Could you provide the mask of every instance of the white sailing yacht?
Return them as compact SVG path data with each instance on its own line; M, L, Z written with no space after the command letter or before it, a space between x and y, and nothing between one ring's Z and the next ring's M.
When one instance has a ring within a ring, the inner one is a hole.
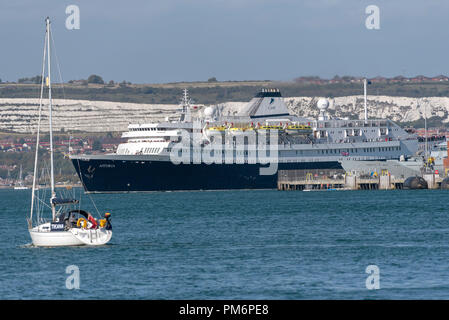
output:
M46 34L44 48L42 71L42 76L36 145L30 216L28 219L28 228L34 246L44 246L48 247L59 246L100 245L106 244L112 238L112 226L110 222L110 213L106 213L103 219L97 220L88 212L75 207L80 201L70 198L66 198L58 197L55 191L53 149L52 116L52 106L51 85L50 22L48 16L46 19ZM48 205L45 199L45 189L39 190L36 184L39 160L38 155L41 120L43 101L45 71L47 71L47 76L45 80L48 90L48 108L49 124L50 146L50 202ZM43 216L43 211L51 209L51 220L46 220Z
M24 185L22 175L23 175L22 170L22 165L20 165L19 177L18 178L17 183L14 187L15 190L27 190L28 188L28 187Z

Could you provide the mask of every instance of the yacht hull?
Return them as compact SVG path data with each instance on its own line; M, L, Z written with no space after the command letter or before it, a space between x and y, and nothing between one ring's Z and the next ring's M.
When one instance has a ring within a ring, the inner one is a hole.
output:
M81 246L86 245L90 246L103 245L109 242L112 236L112 230L98 229L87 229L73 228L69 230L61 231L50 231L50 223L46 223L29 230L33 245L39 247L50 247L73 246Z
M85 245L85 243L76 237L69 231L44 231L30 230L30 235L34 246L43 247L71 246L78 246Z

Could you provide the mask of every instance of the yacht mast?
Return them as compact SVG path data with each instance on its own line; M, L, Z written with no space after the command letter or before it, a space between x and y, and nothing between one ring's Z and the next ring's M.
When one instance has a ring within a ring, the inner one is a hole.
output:
M22 168L22 164L20 165L19 178L19 186L23 186L23 177L22 179L23 175Z
M47 32L47 47L48 75L47 82L49 93L49 120L50 142L50 161L51 173L50 171L51 177L51 197L50 201L52 212L52 221L54 221L56 213L55 206L53 200L56 197L54 185L54 169L53 148L53 144L52 121L52 107L51 84L51 63L50 40L50 21L48 17L46 18Z
M38 156L40 137L40 129L42 110L43 91L44 87L45 63L46 53L47 39L48 27L46 27L46 33L44 43L43 57L41 77L41 85L39 105L38 123L36 141L35 148L35 159L34 164L33 181L32 190L31 205L30 218L28 222L30 230L32 227L32 221L34 209L35 191L36 187L37 175L37 170Z
M425 106L424 110L426 111L424 111L425 129L425 160L427 164L428 156L428 143L427 126L427 106L425 103L424 108Z

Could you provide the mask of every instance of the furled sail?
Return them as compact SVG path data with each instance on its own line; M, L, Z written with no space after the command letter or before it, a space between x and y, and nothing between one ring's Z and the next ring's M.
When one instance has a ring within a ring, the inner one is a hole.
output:
M63 198L54 198L51 200L53 205L60 205L77 204L79 201L77 199Z

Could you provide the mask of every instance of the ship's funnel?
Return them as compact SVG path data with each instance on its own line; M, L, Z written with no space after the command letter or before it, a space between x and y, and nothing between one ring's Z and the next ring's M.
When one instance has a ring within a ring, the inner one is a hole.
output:
M262 89L250 102L237 113L237 116L248 116L251 118L278 117L279 116L288 116L290 115L278 89Z

